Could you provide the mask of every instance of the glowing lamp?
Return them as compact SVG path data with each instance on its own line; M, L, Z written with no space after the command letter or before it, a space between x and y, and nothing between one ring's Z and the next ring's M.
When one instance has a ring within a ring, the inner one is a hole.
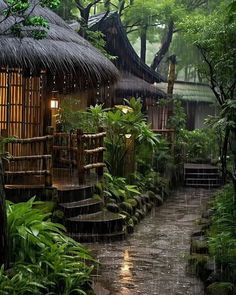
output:
M59 103L58 99L54 98L52 98L50 102L50 105L51 109L58 109L59 107Z
M51 99L50 104L51 109L58 109L59 107L59 101L57 97L58 91L52 91L52 95Z
M125 136L128 140L132 135L130 134L125 134Z

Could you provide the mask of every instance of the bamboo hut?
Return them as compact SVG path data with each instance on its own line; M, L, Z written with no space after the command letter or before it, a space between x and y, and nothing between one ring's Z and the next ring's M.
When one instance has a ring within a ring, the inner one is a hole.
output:
M114 62L118 69L132 74L144 80L149 83L160 82L165 80L159 73L154 71L147 65L142 61L135 51L128 38L125 30L123 26L119 15L115 12L111 12L107 14L104 13L92 16L89 20L89 26L91 30L98 30L102 32L105 36L106 42L106 50L112 55L116 57Z
M115 66L99 52L88 42L71 29L61 18L49 9L41 6L32 1L28 12L32 16L42 16L48 21L49 27L47 35L43 40L34 39L31 34L32 27L24 28L19 38L12 34L11 27L19 20L12 16L5 18L4 11L6 4L3 0L0 0L0 136L13 136L17 138L14 142L9 143L7 147L12 156L5 168L6 182L19 184L37 184L42 183L47 187L52 185L53 179L53 165L58 162L58 158L54 159L56 153L67 157L68 167L84 173L88 169L94 168L98 170L104 166L102 162L102 139L105 134L101 132L96 136L84 136L80 133L70 134L52 134L52 129L47 128L52 124L53 109L58 107L58 97L65 97L83 92L87 89L96 88L97 84L102 85L111 84L117 80L119 74ZM71 174L67 174L67 179L63 181L73 183ZM79 175L79 179L83 179L83 175ZM87 148L86 153L84 148L85 144ZM86 101L86 95L82 98ZM47 136L48 130L51 135ZM76 177L78 183L78 173ZM85 158L89 159L86 163Z
M96 87L97 83L101 85L114 82L117 78L118 72L114 65L100 53L88 42L71 29L61 18L49 9L38 5L31 9L31 16L42 16L49 22L49 28L47 37L41 40L37 40L31 37L30 32L30 27L22 32L21 38L12 35L10 29L16 21L14 17L9 17L4 20L3 12L6 5L3 0L0 0L0 114L0 134L17 136L18 138L41 136L45 133L46 128L50 123L50 106L51 100L56 93L64 95L78 92L86 88L91 88Z

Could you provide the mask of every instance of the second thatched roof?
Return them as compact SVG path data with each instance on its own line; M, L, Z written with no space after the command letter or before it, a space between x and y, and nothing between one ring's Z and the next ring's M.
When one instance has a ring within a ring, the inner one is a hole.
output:
M121 72L121 77L118 81L114 86L117 95L120 96L130 96L148 98L153 98L157 99L161 98L165 98L167 97L166 92L158 88L158 83L157 86L153 86L155 85L149 83L144 80L137 77L129 73L125 72Z
M86 79L89 84L98 82L103 83L116 81L117 77L119 76L118 71L114 65L87 41L80 36L69 27L64 20L48 8L37 5L32 9L33 0L31 4L31 16L42 16L49 22L49 30L46 38L39 40L32 38L30 32L31 27L22 32L23 38L19 38L10 33L10 29L15 22L15 18L11 16L4 20L4 16L3 12L6 7L5 1L0 0L0 66L18 67L28 69L32 71L38 71L41 69L48 69L54 73L73 73Z

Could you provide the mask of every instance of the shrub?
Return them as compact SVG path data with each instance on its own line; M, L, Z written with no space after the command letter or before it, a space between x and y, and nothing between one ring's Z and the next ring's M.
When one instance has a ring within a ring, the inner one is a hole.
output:
M85 248L75 241L69 238L63 233L64 229L62 225L50 222L50 214L44 212L37 208L43 202L36 202L32 199L27 202L18 204L8 203L7 207L10 249L10 253L11 269L6 271L2 266L0 274L0 286L1 294L71 294L86 294L85 289L90 285L90 275L95 262Z

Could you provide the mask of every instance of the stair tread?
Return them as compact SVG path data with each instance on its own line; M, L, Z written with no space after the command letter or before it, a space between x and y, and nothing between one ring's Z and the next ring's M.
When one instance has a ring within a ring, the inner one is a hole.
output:
M93 198L88 198L83 200L72 202L61 203L59 204L62 208L63 207L67 209L82 207L94 205L103 203L102 202L102 201L91 199Z
M219 183L185 183L185 186L203 186L214 187L218 187L222 185Z
M188 180L192 180L207 181L215 180L219 181L221 179L217 178L190 178L189 177L185 178L186 182Z
M79 215L75 217L68 218L67 220L72 221L76 221L95 222L104 222L109 221L122 220L123 218L120 214L107 211L100 211L98 212L89 214Z
M195 174L202 175L215 175L213 174L219 175L219 172L217 171L213 172L187 172L184 174L189 175L197 175Z
M77 191L77 190L79 191L84 189L93 188L93 186L89 185L75 185L67 184L69 185L64 185L60 187L58 185L57 189L59 192L70 191Z
M184 165L184 169L211 169L215 170L216 168L218 171L218 167L216 166L214 166L210 164L199 164L189 163L185 163Z

